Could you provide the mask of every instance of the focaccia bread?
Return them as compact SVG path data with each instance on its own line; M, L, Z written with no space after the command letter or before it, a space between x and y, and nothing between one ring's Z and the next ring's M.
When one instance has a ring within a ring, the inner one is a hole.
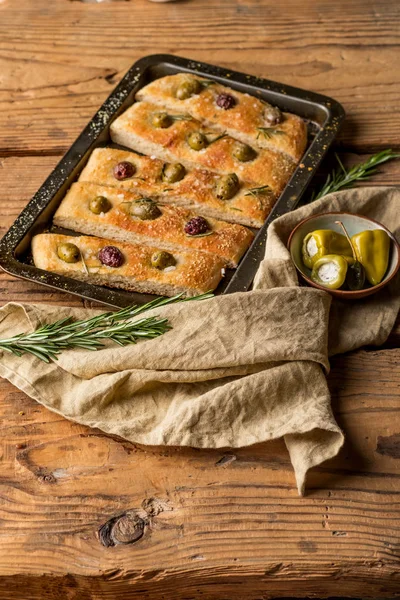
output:
M164 180L165 165L164 161L140 155L136 153L112 148L97 148L92 153L87 164L79 177L80 182L92 182L115 187L150 196L161 203L179 205L202 215L254 227L261 227L276 201L276 197L267 186L257 189L248 184L242 182L238 192L231 198L227 200L222 200L217 197L217 186L221 179L221 175L202 169L187 170L181 179L173 183ZM134 172L132 176L121 180L116 179L114 172L117 165L122 162L130 162L133 166Z
M223 276L224 261L214 255L196 251L174 252L175 265L160 269L152 265L152 258L161 251L153 247L110 241L95 237L84 236L76 237L48 233L36 235L32 241L32 252L35 266L41 269L95 284L152 294L171 296L181 293L188 298L215 289ZM113 258L120 253L123 261L120 266L105 266L99 259L99 253L106 247L118 248L113 253ZM75 262L66 262L59 257L58 253L63 244L72 244L79 249L79 259Z
M160 205L137 193L133 193L113 187L107 187L91 183L79 182L73 184L55 214L53 221L55 225L87 234L124 242L151 245L170 252L194 249L217 255L226 262L228 267L236 267L240 259L254 238L252 232L243 226L203 217L184 208L168 205Z
M130 107L110 125L111 138L114 142L167 161L177 161L189 168L199 167L225 174L235 173L240 181L253 182L255 186L268 185L276 196L281 193L296 167L296 162L287 154L269 149L258 149L253 158L245 162L235 158L238 142L231 137L211 130L198 121L188 116L169 110L165 127L155 126L154 120L158 121L160 106L145 102L137 102ZM201 149L193 149L193 138L200 138L203 142L199 145L206 145Z
M275 149L289 154L297 162L304 153L307 141L307 127L301 118L290 113L282 113L279 109L256 97L224 86L215 81L205 79L195 75L186 73L180 73L175 75L166 76L155 80L137 92L136 99L164 107L167 111L171 110L190 115L203 123L255 147Z

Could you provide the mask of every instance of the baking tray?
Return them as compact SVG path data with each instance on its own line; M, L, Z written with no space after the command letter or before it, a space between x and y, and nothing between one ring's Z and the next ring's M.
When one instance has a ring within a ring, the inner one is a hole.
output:
M263 226L258 232L251 246L242 259L236 270L227 269L225 277L214 293L219 294L246 291L250 288L259 264L264 255L268 226L273 220L295 208L338 132L345 115L343 107L336 101L328 97L268 80L219 67L171 55L158 54L145 57L136 62L114 90L19 216L0 242L0 266L9 274L115 307L124 307L131 304L144 304L155 297L150 295L116 290L79 281L39 269L33 265L30 253L30 243L33 235L42 231L51 231L52 217L69 187L78 177L93 150L97 147L111 144L109 127L113 120L131 105L138 90L149 82L162 76L182 72L194 73L216 80L237 90L257 96L277 106L283 111L295 113L307 122L309 133L308 146L303 157Z

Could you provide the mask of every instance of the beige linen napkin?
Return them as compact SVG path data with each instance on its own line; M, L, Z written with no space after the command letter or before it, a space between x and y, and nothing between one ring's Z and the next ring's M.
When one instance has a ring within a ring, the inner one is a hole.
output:
M252 292L217 297L210 300L177 304L153 310L151 314L167 316L174 328L159 338L123 348L111 344L97 352L74 350L63 352L58 361L47 365L30 355L19 358L4 352L0 356L0 374L37 401L67 418L143 444L158 445L181 445L205 448L240 447L284 436L295 471L299 493L304 493L306 473L312 467L336 455L345 439L332 415L325 375L329 368L328 354L346 351L367 343L380 344L386 339L394 323L400 304L399 282L372 297L356 303L332 303L328 293L298 286L297 276L286 248L288 235L297 222L308 215L320 212L340 210L372 216L399 234L400 227L400 191L392 188L365 188L334 194L280 218L270 226L265 260L260 265ZM0 337L8 337L69 315L79 318L90 317L98 311L10 303L0 310Z

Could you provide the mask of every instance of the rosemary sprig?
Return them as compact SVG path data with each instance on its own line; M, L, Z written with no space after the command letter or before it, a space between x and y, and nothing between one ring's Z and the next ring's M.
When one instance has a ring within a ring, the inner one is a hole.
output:
M258 187L252 188L251 187L245 195L246 196L252 196L257 199L259 205L260 211L264 208L261 196L271 192L271 190L270 186L266 185Z
M132 319L149 310L179 301L192 300L201 300L213 297L213 293L206 293L193 298L183 299L181 294L170 298L158 298L144 305L127 307L116 312L107 312L85 320L74 321L69 317L40 327L32 333L23 333L10 338L0 340L0 349L13 354L19 357L26 353L31 354L48 364L52 359L57 360L59 354L64 350L75 348L81 348L94 351L104 347L101 340L108 339L122 346L135 343L141 338L152 339L163 334L171 328L167 319L154 316L133 320Z
M258 133L256 139L258 139L261 135L266 139L272 139L273 136L278 135L286 135L286 132L275 128L273 127L258 127Z
M135 200L119 202L121 203L117 206L129 205L129 206L133 204L134 203L149 203L158 205L159 203L158 201L152 198L144 196L138 196Z
M311 200L316 200L330 193L351 187L358 181L364 181L373 175L379 165L396 158L400 158L400 154L389 149L376 153L365 161L354 166L347 171L336 153L335 156L341 168L332 170L321 189L312 195Z
M89 275L89 271L84 257L81 251L81 258L83 266L83 270L86 275Z
M172 121L188 121L192 120L192 117L190 115L180 114L168 114Z
M191 238L199 238L208 236L213 235L214 231L209 231L204 233L193 235L188 235L187 233L186 237Z
M260 195L268 193L272 190L271 189L269 185L263 185L263 186L252 188L251 187L245 195L246 196L247 196L251 195L257 197Z
M219 140L224 138L227 137L228 134L225 132L221 134L213 139L209 140L208 141L208 145L210 145L218 141ZM205 134L208 135L210 135L210 133Z

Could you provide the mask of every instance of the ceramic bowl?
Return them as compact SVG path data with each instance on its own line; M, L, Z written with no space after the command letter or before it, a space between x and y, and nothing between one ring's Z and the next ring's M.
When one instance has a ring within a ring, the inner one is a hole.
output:
M400 267L400 247L393 234L384 226L380 223L364 216L347 213L325 213L312 216L300 222L293 230L288 241L288 248L296 268L303 278L310 286L326 291L336 298L352 300L363 298L375 293L384 287L394 278ZM342 221L348 232L350 237L362 231L380 229L384 230L390 237L391 243L388 268L383 279L378 285L365 287L365 289L354 291L338 290L332 290L324 287L312 281L310 276L312 272L303 264L302 257L302 244L305 236L315 230L324 229L330 229L342 233L344 232L339 225L335 224L337 220Z

